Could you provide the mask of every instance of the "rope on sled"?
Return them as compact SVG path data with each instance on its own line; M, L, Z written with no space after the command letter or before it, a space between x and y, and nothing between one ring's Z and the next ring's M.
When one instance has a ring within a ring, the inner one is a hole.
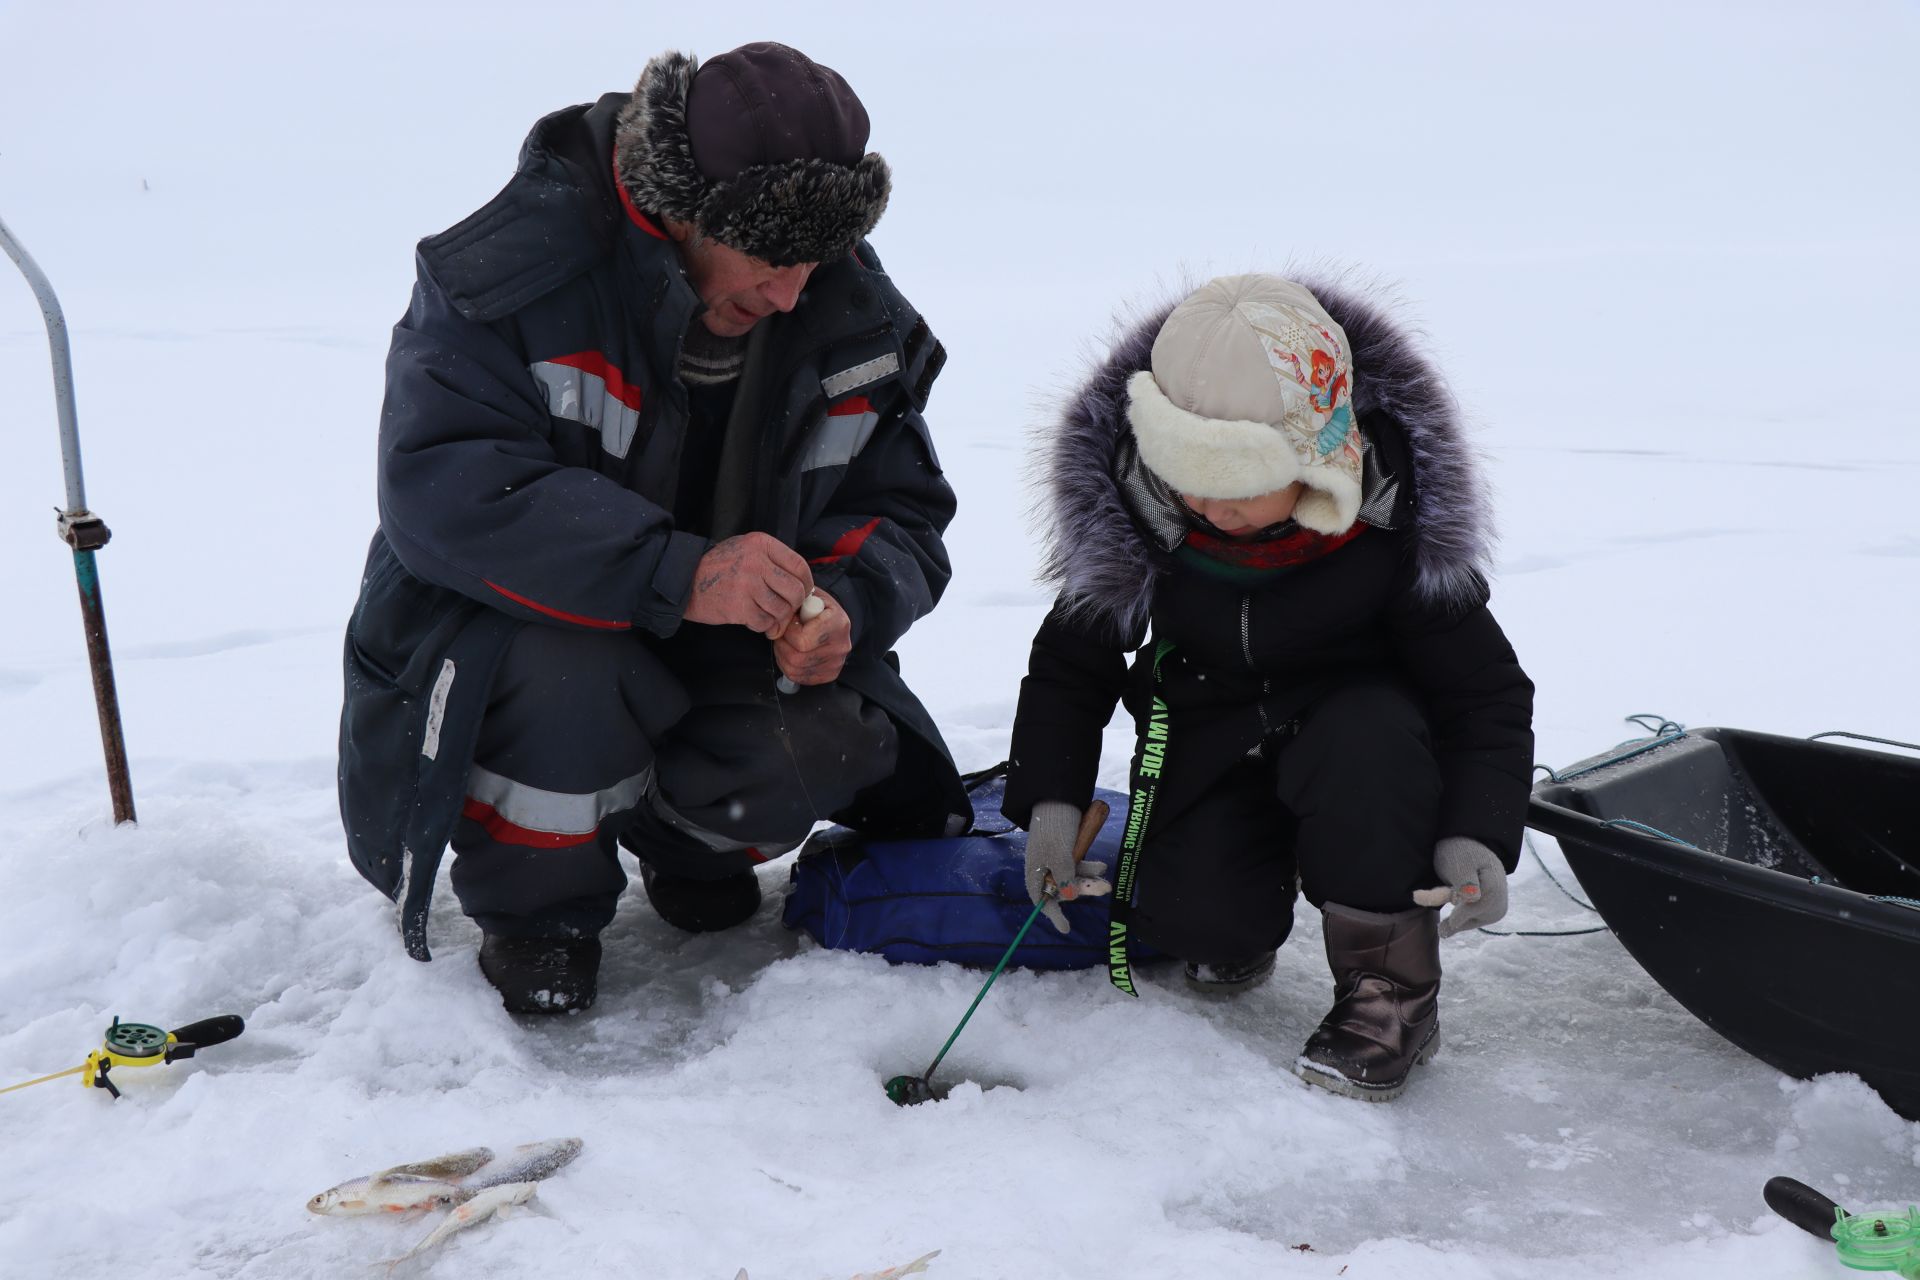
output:
M1533 841L1531 831L1523 830L1523 845L1548 879L1561 893L1583 909L1597 914L1597 909L1576 895L1561 882L1545 862ZM1525 930L1499 930L1482 927L1478 932L1504 937L1570 937L1612 932L1607 926L1595 928L1545 931Z
M1641 739L1632 739L1617 745L1615 754L1563 773L1555 771L1552 767L1541 764L1534 765L1534 772L1544 772L1550 781L1563 783L1651 751L1684 737L1686 730L1684 725L1653 713L1639 713L1627 716L1625 720L1648 730L1650 737Z
M1892 903L1914 909L1920 909L1920 900L1896 895L1868 895L1869 901ZM1818 875L1809 877L1809 883L1816 885L1828 885L1843 888L1846 886L1835 884Z
M1707 852L1698 846L1680 838L1630 819L1618 818L1603 821L1601 825L1611 827L1631 830L1650 835L1698 852Z
M1686 730L1683 724L1653 713L1638 713L1625 717L1626 721L1647 730L1649 737L1620 743L1613 755L1563 773L1543 764L1536 764L1533 772L1544 773L1553 782L1565 782L1650 751L1684 737ZM1524 847L1549 880L1561 893L1583 909L1598 914L1598 910L1572 892L1556 877L1535 846L1530 830L1523 830ZM1612 932L1610 928L1602 926L1596 928L1544 931L1500 930L1482 928L1477 932L1506 937L1573 937ZM1631 827L1680 844L1687 842L1629 820L1617 819L1605 825Z
M1827 731L1809 736L1809 741L1816 741L1824 738L1841 737L1885 745L1894 746L1916 751L1920 751L1920 745L1912 743L1846 731Z
M1506 937L1573 937L1604 933L1610 933L1611 929L1605 926L1575 930L1537 931L1505 931L1482 927L1475 931L1495 936Z

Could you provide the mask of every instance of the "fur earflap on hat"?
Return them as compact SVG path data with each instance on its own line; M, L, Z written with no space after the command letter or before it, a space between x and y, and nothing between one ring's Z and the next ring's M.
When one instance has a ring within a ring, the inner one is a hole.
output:
M693 226L717 241L776 266L839 260L870 232L884 211L890 194L890 169L880 154L864 151L868 128L866 112L840 75L782 44L748 45L702 64L675 50L651 59L617 122L614 159L616 175L637 208Z
M1301 482L1306 487L1293 516L1302 527L1331 536L1352 527L1362 502L1363 449L1352 405L1353 371L1346 334L1305 287L1273 274L1215 278L1173 309L1154 340L1150 370L1135 373L1128 382L1128 417L1144 464L1174 489L1197 498L1248 499Z

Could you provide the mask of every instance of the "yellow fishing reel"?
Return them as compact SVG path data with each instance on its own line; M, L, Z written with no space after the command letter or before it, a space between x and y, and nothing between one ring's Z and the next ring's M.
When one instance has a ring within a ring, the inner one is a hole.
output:
M245 1024L238 1015L223 1015L183 1026L170 1032L149 1024L122 1022L116 1015L104 1035L102 1047L89 1055L83 1065L2 1089L2 1093L77 1074L85 1087L106 1089L116 1101L121 1095L110 1074L116 1068L154 1067L196 1056L197 1050L229 1041L242 1033Z

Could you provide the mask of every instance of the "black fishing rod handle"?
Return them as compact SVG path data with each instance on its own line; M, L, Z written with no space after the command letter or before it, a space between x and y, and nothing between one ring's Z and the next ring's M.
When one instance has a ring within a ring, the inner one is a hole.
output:
M1822 1193L1792 1178L1777 1175L1766 1183L1763 1193L1767 1205L1782 1218L1824 1241L1833 1241L1832 1231L1840 1208L1837 1203Z
M244 1021L239 1015L223 1015L192 1023L174 1030L170 1033L179 1044L206 1047L226 1042L239 1036L244 1031Z

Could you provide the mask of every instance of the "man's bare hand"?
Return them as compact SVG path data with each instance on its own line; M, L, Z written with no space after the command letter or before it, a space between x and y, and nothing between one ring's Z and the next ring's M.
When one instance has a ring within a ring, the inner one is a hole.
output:
M829 683L838 677L851 650L850 619L835 599L825 591L815 587L813 594L824 605L818 614L809 619L802 613L780 632L772 634L776 663L783 674L796 685L807 686Z
M802 556L769 534L754 532L727 539L711 547L698 561L684 617L689 622L713 625L742 625L762 634L779 635L813 588L810 568Z

